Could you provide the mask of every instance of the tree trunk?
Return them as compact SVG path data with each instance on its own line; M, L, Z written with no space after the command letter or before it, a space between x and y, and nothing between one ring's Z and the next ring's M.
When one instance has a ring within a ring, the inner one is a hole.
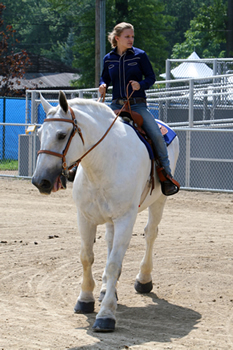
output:
M100 75L100 0L96 0L95 15L95 87L98 87Z

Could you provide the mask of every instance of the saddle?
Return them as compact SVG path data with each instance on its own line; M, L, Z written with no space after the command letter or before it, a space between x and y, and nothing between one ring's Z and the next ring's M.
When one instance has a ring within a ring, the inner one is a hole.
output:
M114 112L117 116L119 112L121 114L119 114L123 119L123 120L130 123L131 122L132 122L134 127L140 134L145 136L146 139L150 140L143 129L142 128L143 123L143 119L142 115L137 112L131 110L131 107L130 110L127 103L120 111L120 109L114 110ZM168 129L163 125L159 123L158 124L158 125L163 136L167 134L168 133ZM151 141L148 143L152 143Z

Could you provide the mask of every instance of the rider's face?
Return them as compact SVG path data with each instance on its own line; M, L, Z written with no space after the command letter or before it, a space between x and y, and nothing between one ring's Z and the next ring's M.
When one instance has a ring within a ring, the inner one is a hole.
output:
M134 42L134 30L132 29L124 29L121 34L120 36L116 36L115 38L117 42L117 47L123 52L132 47Z

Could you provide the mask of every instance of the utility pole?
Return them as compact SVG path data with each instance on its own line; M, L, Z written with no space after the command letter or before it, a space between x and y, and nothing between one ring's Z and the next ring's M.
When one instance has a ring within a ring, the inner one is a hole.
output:
M105 15L106 9L105 11L106 5L106 0L96 0L95 17L95 87L98 87L101 71L102 73L103 58L105 55L105 45L106 25L106 13Z

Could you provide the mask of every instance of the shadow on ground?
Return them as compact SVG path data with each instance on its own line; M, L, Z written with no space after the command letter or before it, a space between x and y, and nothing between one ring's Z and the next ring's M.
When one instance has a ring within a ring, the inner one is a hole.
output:
M118 304L117 313L117 321L115 333L97 333L93 332L92 327L94 323L96 314L92 314L86 315L89 323L89 327L87 327L87 334L96 338L100 341L95 345L79 346L68 349L71 350L76 350L81 349L85 350L110 349L116 349L127 348L134 345L138 345L150 342L159 343L169 342L173 339L181 338L186 336L194 329L201 318L201 314L189 308L174 305L163 299L159 299L155 293L151 293L144 296L151 299L152 303L145 307L128 307L124 305Z

